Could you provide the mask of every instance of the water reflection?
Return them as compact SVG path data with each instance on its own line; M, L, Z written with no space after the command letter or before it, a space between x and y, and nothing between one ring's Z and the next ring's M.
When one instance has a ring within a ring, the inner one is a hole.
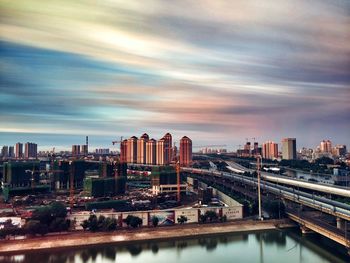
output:
M275 244L280 247L285 247L287 242L286 239L287 235L286 232L282 231L275 231L271 233L269 232L265 232L257 233L255 236L257 241L262 241L269 245L271 244Z
M196 239L174 240L166 242L159 242L139 243L121 246L109 245L94 246L78 249L61 250L48 252L38 252L2 257L0 255L0 263L67 263L123 262L130 262L135 260L135 262L146 262L154 260L154 262L171 262L169 259L169 253L175 253L172 257L173 262L185 262L181 259L191 257L201 258L202 263L211 262L208 258L221 256L220 262L230 262L231 256L229 254L235 251L234 256L240 255L237 262L282 262L310 262L319 257L325 262L346 262L345 256L340 256L336 250L322 247L317 240L307 237L302 237L297 231L269 231L246 234L240 234L224 235L212 237L204 237ZM293 261L286 261L282 258L293 255ZM222 253L223 250L227 252Z

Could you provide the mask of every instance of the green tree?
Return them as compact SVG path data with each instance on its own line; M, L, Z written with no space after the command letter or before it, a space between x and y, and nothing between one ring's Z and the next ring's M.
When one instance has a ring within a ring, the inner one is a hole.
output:
M126 226L130 226L131 219L134 217L132 215L128 215L123 221L128 225Z
M322 157L315 160L315 162L316 164L321 165L334 164L334 160L328 157Z
M50 204L50 208L51 214L54 218L55 217L65 218L67 214L67 209L65 205L61 202L53 202Z
M158 226L159 221L158 217L154 216L152 218L152 224L154 227Z
M206 211L205 216L206 214L206 216L211 222L217 220L218 218L218 217L215 211Z
M131 220L130 221L130 225L132 228L136 228L142 225L142 219L136 216L132 216Z
M89 221L88 220L84 220L80 225L83 227L84 231L88 229L89 227Z
M188 218L186 216L182 215L178 217L177 220L179 224L183 224L187 222L188 220Z
M43 224L38 220L29 220L24 226L25 232L31 235L34 235L42 232L41 225Z
M46 207L41 207L35 210L34 211L32 215L32 219L35 220L40 221L40 223L44 224L49 225L53 219L53 218L50 207L48 206L44 206Z
M98 221L96 215L90 215L90 216L88 220L89 226L89 230L93 232L97 231L98 229Z
M227 216L225 215L223 215L220 219L221 222L227 222Z
M205 223L207 220L207 215L205 214L201 214L199 218L200 220L200 222Z
M60 217L57 217L52 220L49 226L49 231L52 232L56 232L67 231L69 227L70 223L70 221Z
M44 235L48 233L49 231L49 229L47 225L45 224L40 223L39 226L38 232L37 233L43 236Z
M106 231L112 231L116 230L117 226L117 220L114 218L107 218L106 223L106 228L105 226Z
M101 215L100 215L97 222L97 230L103 230L104 232L105 228L105 224L106 220L105 216Z

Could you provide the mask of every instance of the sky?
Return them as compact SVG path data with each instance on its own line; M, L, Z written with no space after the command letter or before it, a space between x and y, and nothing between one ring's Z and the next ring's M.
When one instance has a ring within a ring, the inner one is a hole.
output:
M93 147L111 147L111 141L123 137L139 136L145 132L157 140L169 131L177 142L184 135L191 137L194 145L226 144L229 149L237 148L247 140L280 142L283 137L296 137L298 147L315 147L322 139L330 139L335 143L350 144L350 2L335 0L310 1L306 0L250 1L193 0L159 1L155 0L139 1L97 1L61 0L57 1L21 0L0 0L0 145L12 145L19 141L35 141L40 149L53 147L68 148L73 144L83 144L87 134Z

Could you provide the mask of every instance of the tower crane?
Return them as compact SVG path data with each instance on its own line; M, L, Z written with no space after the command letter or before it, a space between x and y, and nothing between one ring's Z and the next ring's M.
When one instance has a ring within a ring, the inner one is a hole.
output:
M118 140L112 141L113 146L114 145L119 143L120 145L120 152L119 161L121 165L121 168L125 161L127 160L124 160L124 156L123 151L124 153L123 144L123 135L122 137L121 135L120 140ZM115 177L117 176L117 172L115 169Z
M179 202L181 201L181 197L180 180L180 162L177 157L178 156L174 156L175 163L175 167L177 178L177 201ZM164 148L164 150L172 150L170 151L174 152L176 148L176 146L174 142L174 146L172 146Z

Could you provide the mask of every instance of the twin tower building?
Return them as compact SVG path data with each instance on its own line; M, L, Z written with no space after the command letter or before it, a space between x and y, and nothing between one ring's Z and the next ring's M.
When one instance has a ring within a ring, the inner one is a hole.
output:
M186 136L181 138L180 142L179 157L177 153L177 148L172 142L172 136L170 133L166 133L161 139L157 140L153 139L149 139L149 135L145 133L139 138L133 136L128 139L123 140L121 143L121 159L123 162L140 164L157 165L168 165L177 161L179 161L181 166L189 166L192 162L192 140Z

